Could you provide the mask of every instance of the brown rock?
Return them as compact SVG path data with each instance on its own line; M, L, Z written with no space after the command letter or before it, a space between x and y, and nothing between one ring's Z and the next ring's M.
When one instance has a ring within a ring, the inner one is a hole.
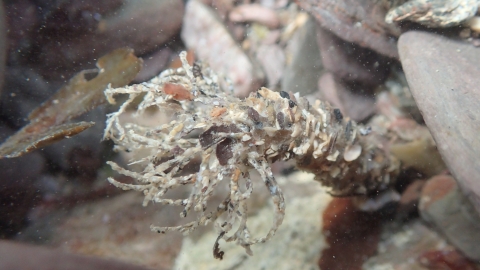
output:
M7 28L9 30L7 34L8 42L8 51L7 58L9 63L25 62L26 60L24 56L29 54L30 49L33 45L33 37L41 22L41 17L37 12L37 7L31 0L19 0L17 1L13 1L5 2L5 8Z
M456 247L471 259L480 261L480 249L478 249L478 243L480 243L480 215L474 210L473 206L458 188L455 180L450 176L443 175L434 177L427 181L422 191L419 207L421 217L432 224Z
M6 238L14 236L20 230L27 225L27 215L38 201L40 195L37 188L33 185L35 181L45 168L45 159L37 152L17 158L9 159L0 159L0 170L1 174L0 185L0 238ZM0 132L6 132L1 127Z
M28 68L9 68L5 74L5 87L0 100L0 112L3 116L4 120L12 126L19 128L29 123L28 115L40 104L46 100L57 90L56 87L48 83L36 72Z
M322 61L325 69L333 73L335 77L351 84L356 88L360 88L365 84L368 89L372 89L382 83L388 76L390 68L389 66L391 59L378 54L370 49L363 47L353 43L347 42L338 37L333 33L319 26L317 29L317 40L320 51Z
M156 76L168 66L170 60L174 54L171 48L165 47L151 54L152 55L143 56L143 66L141 70L134 79L132 83L139 83L147 81Z
M103 17L108 16L108 13L118 10L122 5L126 4L127 1L123 0L97 1L93 0L75 1L65 1L31 0L29 1L35 3L38 11L42 16L42 34L58 36L58 31L62 31L65 35L74 35L78 33L95 29L99 21Z
M478 88L480 84L480 49L473 46L469 43L451 40L434 34L419 32L408 32L400 37L399 44L400 57L411 91L427 125L435 140L438 148L449 169L459 183L462 190L474 204L480 214L480 183L478 179L480 172L480 92Z
M117 262L119 261L101 259L93 257L81 256L44 248L7 241L0 241L0 269L23 269L28 270L32 269L45 270L59 270L63 269L78 270L101 269L124 270L147 270L147 268L125 263Z
M298 5L313 15L324 29L331 31L342 39L346 41L355 43L363 47L369 48L388 57L398 58L395 36L400 35L400 30L394 25L389 25L385 23L384 19L389 6L374 0L296 0Z
M0 238L7 238L12 237L17 234L20 229L27 225L27 216L31 209L38 201L39 193L37 187L33 184L45 169L45 160L38 151L18 158L8 159L0 159L0 170L1 174L0 183ZM1 141L15 132L2 123L0 126L0 141Z
M318 81L318 87L320 91L320 98L329 102L334 106L340 109L344 115L348 116L355 121L362 121L374 113L375 109L375 99L371 96L357 93L349 89L345 84L334 78L334 76L330 73L324 73Z
M126 0L122 6L106 15L93 27L74 35L68 35L57 32L59 36L45 40L41 46L37 61L41 65L42 75L49 77L57 75L52 71L62 67L62 74L68 78L71 74L65 74L64 68L74 72L82 65L94 64L93 60L116 48L127 47L133 48L137 55L149 53L157 49L180 31L183 15L183 0L156 0L140 1Z

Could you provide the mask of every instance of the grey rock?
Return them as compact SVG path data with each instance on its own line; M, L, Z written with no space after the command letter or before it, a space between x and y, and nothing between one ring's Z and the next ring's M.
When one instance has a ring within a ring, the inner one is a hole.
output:
M257 51L256 58L259 63L262 67L265 73L268 82L267 87L273 89L277 86L285 73L284 71L285 63L285 54L283 49L279 45L275 44L261 44Z
M480 170L480 66L480 49L465 42L457 41L433 34L413 31L403 34L399 41L399 49L400 57L411 91L416 102L444 160L465 194L473 203L476 209L480 214L480 184L479 180Z
M293 36L287 47L286 53L292 60L287 66L282 79L282 90L288 92L300 92L302 96L318 91L317 83L323 69L315 34L315 23L311 17Z

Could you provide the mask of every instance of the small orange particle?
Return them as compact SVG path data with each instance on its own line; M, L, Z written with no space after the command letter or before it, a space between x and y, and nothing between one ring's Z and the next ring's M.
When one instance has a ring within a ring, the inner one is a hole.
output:
M174 69L182 67L182 63L179 57L175 57L170 64L170 68L172 68ZM193 65L195 59L195 55L193 50L188 50L187 53L187 60L190 65Z
M163 92L168 95L171 95L174 99L178 101L185 100L192 100L193 98L191 92L181 85L169 83L166 83L163 88Z
M227 109L223 107L216 107L212 109L211 114L210 112L211 117L217 117L221 115L226 112Z
M236 168L232 177L232 179L234 182L238 182L238 180L240 176L241 172L240 169Z

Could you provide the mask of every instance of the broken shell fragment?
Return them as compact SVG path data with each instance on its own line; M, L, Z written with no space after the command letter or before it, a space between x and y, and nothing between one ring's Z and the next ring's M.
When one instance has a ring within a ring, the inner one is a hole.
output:
M362 147L360 145L356 144L355 145L349 146L346 147L344 154L344 160L348 162L350 162L357 159L360 155L362 151Z

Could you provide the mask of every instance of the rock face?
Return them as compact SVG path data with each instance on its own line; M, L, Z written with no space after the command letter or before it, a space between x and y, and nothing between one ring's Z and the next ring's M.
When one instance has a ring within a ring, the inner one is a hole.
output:
M477 211L480 212L480 182L478 181L480 173L480 79L480 48L475 47L468 43L453 40L433 34L413 31L403 34L399 40L399 51L402 64L414 98L437 144L439 150L450 171L458 182L462 190L473 203Z

